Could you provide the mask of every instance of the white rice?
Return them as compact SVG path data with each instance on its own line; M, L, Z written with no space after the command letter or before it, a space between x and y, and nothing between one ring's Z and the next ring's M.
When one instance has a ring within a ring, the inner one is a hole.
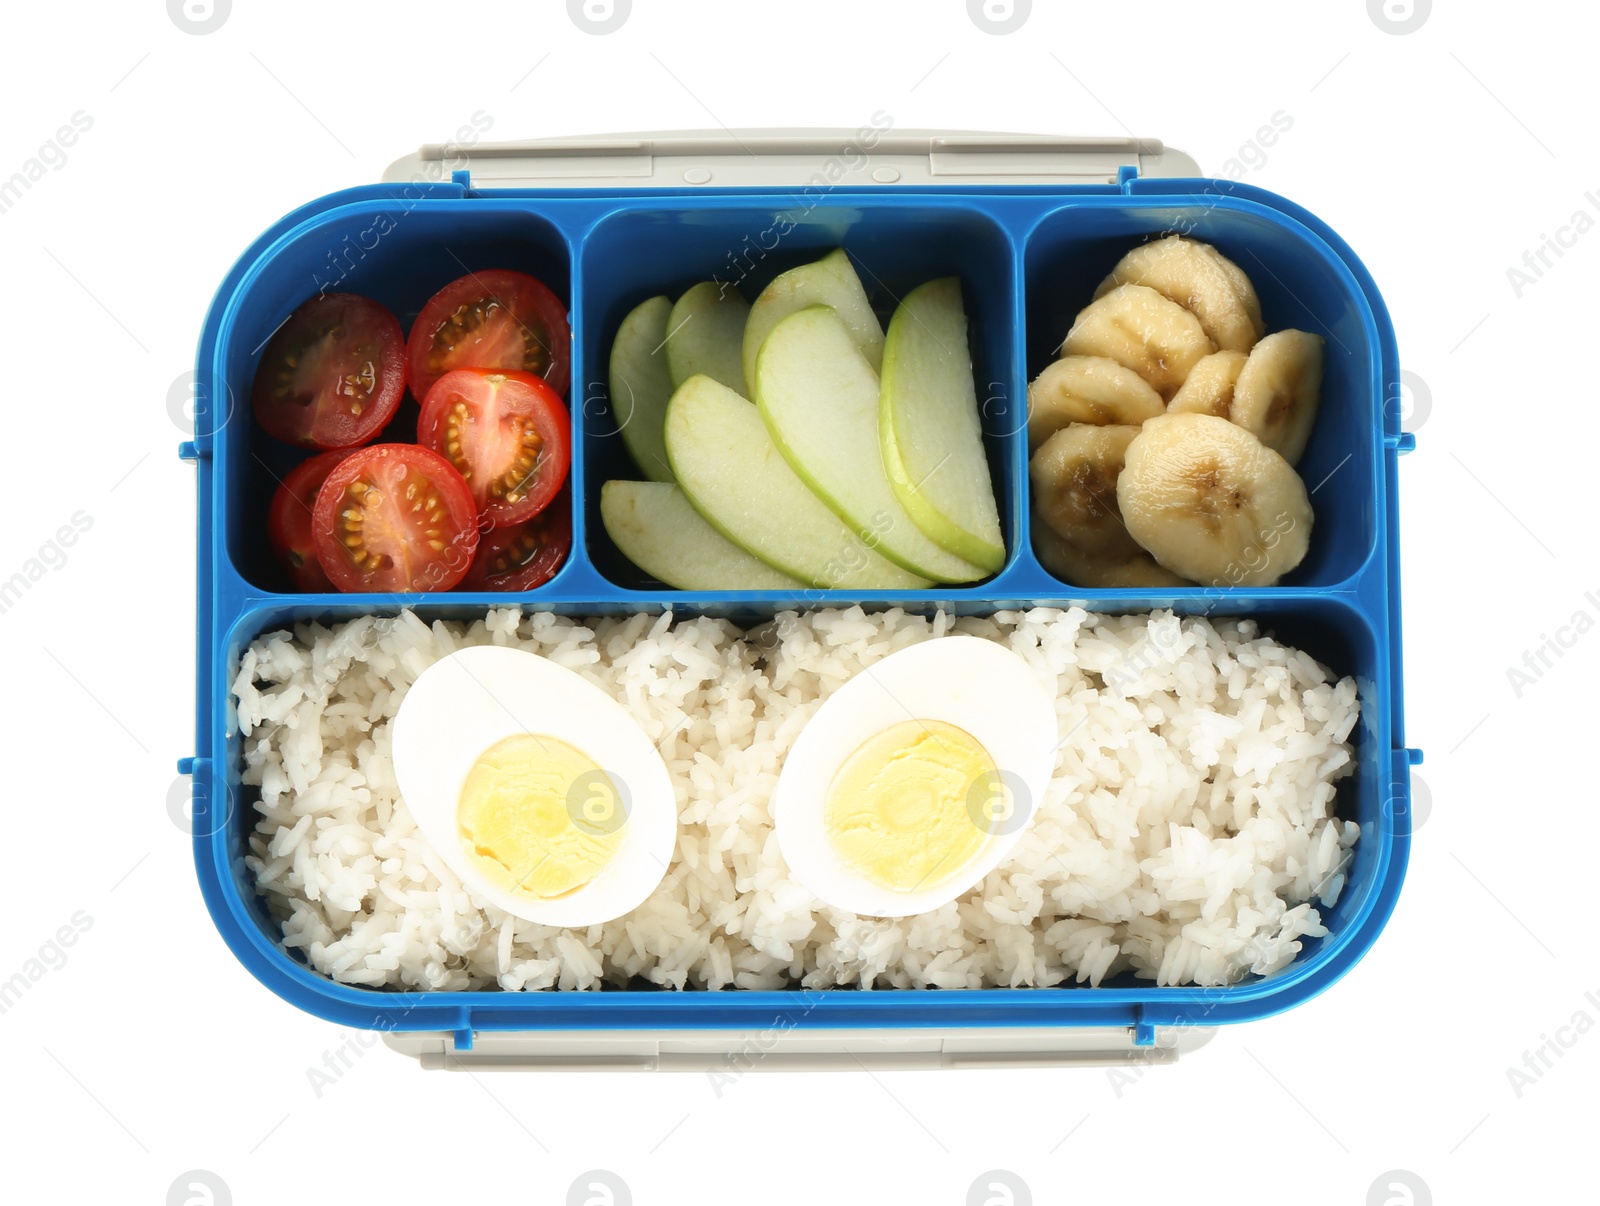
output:
M1163 985L1218 985L1281 971L1322 927L1318 909L1337 900L1359 827L1335 816L1335 782L1354 770L1349 737L1358 715L1357 686L1244 622L1178 618L1168 612L1119 617L1043 608L962 619L831 609L786 615L748 635L727 621L640 615L584 621L504 607L473 623L423 622L413 613L265 634L245 651L234 687L247 783L260 789L247 863L282 928L283 944L339 983L429 989L592 989L637 978L675 988L1048 986L1070 981L1094 985L1125 971ZM411 682L434 660L462 646L490 643L525 648L581 673L623 704L660 748L678 789L680 827L676 858L656 892L633 913L604 925L568 931L511 918L467 891L421 839L392 779L388 725ZM1027 835L980 887L937 911L899 920L868 919L826 907L790 878L775 843L767 804L785 755L805 722L840 684L894 650L955 631L990 638L1018 652L1056 692L1061 742L1054 780Z

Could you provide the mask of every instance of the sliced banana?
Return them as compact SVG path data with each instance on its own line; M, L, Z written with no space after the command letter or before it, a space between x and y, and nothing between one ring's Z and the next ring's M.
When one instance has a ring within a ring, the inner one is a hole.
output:
M1287 461L1240 425L1209 414L1168 414L1146 422L1128 446L1117 488L1120 511L1130 535L1165 568L1209 586L1271 585L1301 562L1308 550L1313 514L1303 482Z
M1141 428L1131 425L1097 425L1074 423L1053 434L1033 455L1029 463L1035 513L1060 536L1084 552L1109 559L1124 559L1141 551L1124 526L1117 502L1117 479L1123 467L1124 453Z
M1270 334L1256 345L1238 376L1228 418L1255 434L1264 444L1280 453L1292 465L1298 462L1308 442L1319 409L1323 359L1323 338L1306 332L1291 329Z
M1079 549L1054 531L1035 513L1032 538L1034 551L1044 569L1054 576L1074 586L1103 589L1183 586L1194 584L1162 567L1142 549L1129 557L1120 559L1099 557Z
M1238 377L1247 360L1246 354L1238 351L1220 351L1200 359L1166 407L1168 413L1200 413L1228 419Z
M1217 349L1194 314L1149 286L1132 284L1117 286L1081 310L1062 344L1062 356L1104 356L1136 372L1165 399L1170 399L1199 360Z
M1239 265L1208 244L1202 244L1212 254L1232 283L1250 318L1256 340L1261 339L1266 330L1257 293L1250 278Z
M1139 374L1113 360L1099 356L1065 356L1051 363L1028 387L1028 426L1030 451L1036 449L1055 432L1071 423L1137 425L1165 410L1161 396Z
M1113 269L1097 290L1096 299L1125 284L1146 285L1194 313L1208 337L1222 350L1249 351L1263 332L1258 300L1246 274L1208 244L1173 235L1133 248Z

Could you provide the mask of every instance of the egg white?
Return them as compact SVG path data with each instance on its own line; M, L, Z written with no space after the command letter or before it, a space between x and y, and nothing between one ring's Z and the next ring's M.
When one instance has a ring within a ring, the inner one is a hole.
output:
M552 926L579 927L606 922L636 909L659 884L673 857L677 835L677 811L670 775L653 743L620 704L581 676L538 655L498 645L462 649L429 666L409 689L392 724L393 767L400 791L422 834L452 872L477 896L520 918ZM499 740L524 733L552 736L582 751L610 776L626 806L626 822L615 854L588 883L559 898L541 899L509 892L486 880L461 843L457 813L462 787L475 760Z
M830 696L801 732L786 759L771 804L779 847L792 875L814 895L832 907L868 916L897 917L927 912L961 896L1002 863L1029 826L1052 776L1058 742L1054 696L1020 657L995 642L972 636L949 636L910 646L866 668ZM1005 785L1009 808L980 852L953 874L930 887L901 893L870 881L841 861L825 829L825 804L829 785L844 762L869 738L892 725L916 719L947 722L966 731L989 752Z

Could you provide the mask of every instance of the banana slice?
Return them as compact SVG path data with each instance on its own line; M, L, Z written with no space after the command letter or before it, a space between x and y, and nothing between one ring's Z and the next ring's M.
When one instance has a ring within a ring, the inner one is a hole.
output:
M1228 418L1254 433L1264 444L1280 453L1292 466L1299 461L1308 441L1319 409L1324 340L1319 336L1292 329L1274 333L1258 343L1239 373Z
M1166 399L1170 399L1198 360L1217 349L1194 314L1149 286L1131 284L1115 287L1081 310L1062 344L1062 356L1104 356L1134 371Z
M1153 558L1141 550L1126 559L1109 559L1084 552L1052 530L1040 515L1035 512L1032 537L1035 554L1046 571L1071 585L1090 588L1169 587L1194 584L1159 565Z
M1130 535L1165 568L1209 586L1271 585L1301 562L1308 548L1314 515L1302 480L1285 459L1240 425L1214 416L1180 412L1148 420L1128 446L1116 491L1122 516Z
M1239 351L1220 351L1203 358L1197 363L1167 406L1167 413L1200 413L1228 419L1238 377L1247 360L1246 354Z
M1259 300L1250 278L1240 266L1209 244L1201 244L1208 249L1230 280L1250 319L1256 340L1260 339L1266 332Z
M1175 235L1136 247L1121 259L1097 290L1096 299L1127 283L1147 286L1194 313L1208 337L1222 350L1249 351L1263 333L1259 303L1247 276L1210 245Z
M1117 502L1117 479L1122 470L1125 451L1141 428L1130 425L1097 425L1074 423L1053 434L1033 455L1029 463L1035 513L1060 536L1084 552L1109 559L1124 559L1141 551L1124 526Z
M1139 374L1108 358L1097 356L1065 356L1051 363L1028 387L1028 424L1030 452L1069 423L1108 424L1139 424L1165 410L1161 397Z

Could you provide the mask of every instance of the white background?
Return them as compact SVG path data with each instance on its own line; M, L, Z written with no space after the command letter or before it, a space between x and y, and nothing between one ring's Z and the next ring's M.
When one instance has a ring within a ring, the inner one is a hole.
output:
M239 1L215 33L183 33L158 1L18 7L1 84L0 179L19 169L79 109L93 126L1 219L9 425L0 579L10 575L80 509L94 524L54 570L4 615L8 858L0 980L78 913L91 927L5 1016L7 1198L160 1203L185 1169L214 1172L238 1203L395 1195L560 1203L584 1169L614 1169L638 1203L746 1199L962 1202L980 1171L1012 1169L1040 1203L1139 1195L1197 1202L1363 1203L1379 1173L1409 1169L1439 1203L1592 1199L1598 1031L1588 1032L1519 1097L1506 1072L1581 1011L1600 1023L1600 962L1594 937L1593 691L1600 635L1586 635L1519 697L1506 670L1581 609L1600 618L1593 496L1600 233L1587 232L1518 298L1506 271L1580 209L1600 218L1592 98L1594 18L1574 4L1441 5L1415 33L1385 33L1358 0L1310 4L1042 4L1012 36L981 32L960 0L762 4L637 0L625 27L605 37L581 31L557 0L471 5ZM883 108L898 126L1160 136L1219 174L1279 109L1294 123L1245 179L1305 204L1351 241L1385 292L1407 366L1431 392L1431 414L1414 416L1419 451L1401 462L1409 735L1432 799L1397 913L1376 947L1342 983L1287 1015L1225 1031L1207 1049L1118 1091L1104 1071L749 1075L718 1098L702 1075L429 1075L378 1045L318 1097L306 1073L349 1035L283 1003L247 976L215 934L196 887L188 841L166 814L175 758L192 751L193 468L178 461L168 388L191 363L207 302L237 253L283 213L321 194L367 182L416 143L442 140L482 108L496 138L659 128L859 124Z

